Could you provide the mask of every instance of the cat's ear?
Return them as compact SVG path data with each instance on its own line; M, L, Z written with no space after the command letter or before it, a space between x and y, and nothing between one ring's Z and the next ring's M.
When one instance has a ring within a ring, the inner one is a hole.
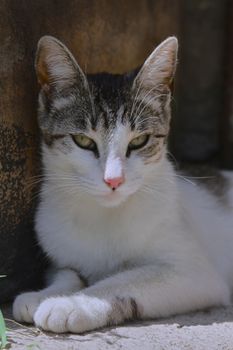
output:
M54 88L57 92L71 88L77 80L81 80L86 86L86 79L81 69L78 65L73 56L67 48L60 41L55 38L51 36L44 36L39 40L38 44L36 56L35 65L38 81L44 93L49 94Z
M141 87L146 90L152 89L158 87L158 89L165 87L171 88L176 68L177 60L178 42L176 37L169 37L158 46L151 54L147 59L135 79L135 84Z

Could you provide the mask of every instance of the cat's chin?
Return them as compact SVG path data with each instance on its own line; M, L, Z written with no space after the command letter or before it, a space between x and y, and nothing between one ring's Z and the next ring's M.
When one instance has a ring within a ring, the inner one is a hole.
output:
M94 198L97 200L98 204L102 205L104 207L109 208L113 208L119 206L127 200L128 196L117 192L113 192L115 193L112 193L96 197Z

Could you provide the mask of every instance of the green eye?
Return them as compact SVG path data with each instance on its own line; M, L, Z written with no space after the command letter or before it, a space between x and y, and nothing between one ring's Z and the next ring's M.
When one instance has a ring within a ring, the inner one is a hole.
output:
M72 137L75 143L81 148L94 151L98 149L97 148L96 144L92 139L88 137L83 134L79 134L75 135L72 135Z
M137 137L132 140L131 141L129 144L128 148L130 151L133 150L139 149L146 145L149 139L149 135L147 134L143 134L145 135L141 135Z

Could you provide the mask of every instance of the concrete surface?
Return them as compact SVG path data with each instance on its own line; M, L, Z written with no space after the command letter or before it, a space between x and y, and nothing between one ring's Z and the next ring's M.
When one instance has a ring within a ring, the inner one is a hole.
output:
M14 350L119 350L117 349L133 350L233 350L233 306L226 308L221 308L179 316L167 319L163 319L143 322L137 322L87 333L83 335L76 335L72 334L62 335L57 335L43 332L38 329L15 323L12 319L10 307L3 307L3 312L6 319L8 330L7 334L9 343L8 348Z

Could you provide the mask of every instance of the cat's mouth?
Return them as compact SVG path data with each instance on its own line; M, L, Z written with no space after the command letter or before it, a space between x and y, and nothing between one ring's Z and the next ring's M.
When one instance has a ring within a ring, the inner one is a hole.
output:
M114 207L119 205L127 199L127 196L123 195L117 188L116 190L112 190L97 197L98 202L102 205L106 207Z
M119 190L112 190L102 195L102 197L106 199L107 200L115 200L117 198L122 197L122 195Z

